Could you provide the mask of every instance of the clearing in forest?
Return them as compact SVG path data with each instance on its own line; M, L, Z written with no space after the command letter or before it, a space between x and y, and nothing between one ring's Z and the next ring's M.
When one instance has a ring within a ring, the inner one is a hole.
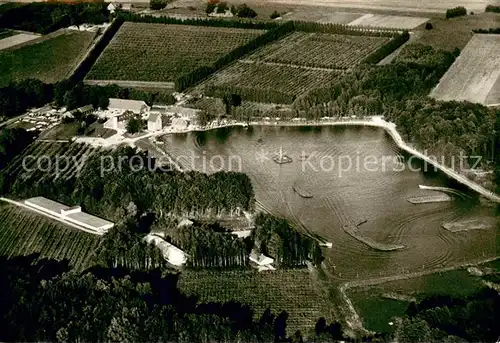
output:
M486 34L475 34L463 51L450 68L444 75L435 89L431 92L431 96L438 100L449 101L468 101L485 105L496 104L500 103L500 35Z
M4 51L0 51L0 87L8 84L12 81L18 81L29 78L35 78L47 83L52 83L60 81L68 77L71 72L80 61L95 38L96 33L88 32L84 32L70 31L59 34L52 38L44 40L38 43L24 46L17 48L15 47ZM6 39L15 39L18 35Z
M99 58L86 78L90 80L122 80L160 82L172 82L182 75L188 73L201 66L210 65L233 50L245 44L263 34L264 30L178 25L139 23L125 22Z
M60 261L64 260L68 260L71 267L78 271L82 271L90 266L93 253L101 240L100 236L81 231L27 210L19 208L13 205L0 204L0 255L6 256L31 255L29 254L39 253L41 258L55 259Z

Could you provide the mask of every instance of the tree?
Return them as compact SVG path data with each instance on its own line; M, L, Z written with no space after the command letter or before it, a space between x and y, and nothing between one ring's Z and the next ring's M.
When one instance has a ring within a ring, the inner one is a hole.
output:
M139 117L137 116L132 118L127 122L126 129L128 133L133 134L140 132L143 128L145 124L143 120Z
M214 121L215 116L214 116L207 111L205 110L206 111L201 111L198 115L198 124L201 126L205 126L211 122L213 119Z
M150 9L155 10L159 10L164 9L167 5L168 4L167 0L150 0Z
M240 17L251 18L255 18L257 15L257 13L252 9L245 4L241 4L243 5L238 6L237 11L237 16Z
M108 108L109 104L109 98L104 96L103 97L99 97L98 102L98 107L102 110L104 110Z
M219 1L220 0L209 0L206 5L205 11L207 15L213 13L216 8Z
M275 19L280 17L281 15L275 10L270 16L271 19Z
M229 8L227 3L225 2L222 2L218 3L216 12L220 14L221 14L225 13L228 8Z

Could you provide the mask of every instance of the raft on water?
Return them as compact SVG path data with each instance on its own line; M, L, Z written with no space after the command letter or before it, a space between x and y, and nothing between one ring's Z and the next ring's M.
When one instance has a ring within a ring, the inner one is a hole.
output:
M438 194L440 195L424 196L420 196L410 197L406 200L413 204L438 203L436 202L447 202L452 201L452 199L449 195L445 194Z
M344 225L343 227L344 231L357 240L374 249L380 251L390 251L401 250L405 248L405 245L388 244L380 243L375 241L370 238L362 236L359 232L358 228L354 225Z
M483 221L479 220L464 220L466 221L454 222L446 223L441 226L444 228L452 232L458 232L463 231L474 230L489 229L491 226L487 223Z

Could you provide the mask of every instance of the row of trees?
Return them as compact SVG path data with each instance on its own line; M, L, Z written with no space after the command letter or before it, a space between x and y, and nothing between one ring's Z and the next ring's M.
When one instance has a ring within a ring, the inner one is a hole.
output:
M318 266L322 261L322 253L317 240L303 234L294 229L287 220L275 217L271 215L260 213L255 220L255 229L253 234L256 241L259 246L260 252L266 255L274 256L276 261L280 266L287 267L291 267L304 266L309 261Z
M17 128L10 129L6 128L2 128L0 131L0 171L17 155L32 142L35 137L33 133L27 132L26 130Z
M10 84L9 86L0 88L0 122L2 118L9 118L25 112L29 108L42 106L53 99L53 87L38 80L30 79Z
M402 34L398 35L391 40L369 55L363 60L363 63L372 64L376 64L382 60L401 46L409 40L410 36L407 30L402 33Z
M231 5L230 9L226 1L212 0L207 2L205 10L206 14L211 14L214 12L221 14L225 13L228 9L234 15L241 18L254 18L258 15L254 10L249 7L244 3L238 6Z
M303 342L301 332L291 333L289 339L286 331L287 321L286 311L276 315L267 310L255 319L254 311L248 306L236 302L199 304L196 299L185 295L177 288L177 274L162 274L160 270L142 272L125 269L95 268L82 274L67 273L69 265L51 260L37 260L36 256L9 258L0 257L0 327L0 340L6 342L29 341L140 342ZM343 336L336 326L326 326L323 318L316 327L323 343Z
M37 2L17 6L13 6L0 13L0 28L5 28L35 32L46 34L54 31L58 29L74 25L79 25L84 23L99 24L109 21L109 12L107 9L107 3L101 2L79 2L75 3Z
M250 180L246 174L234 172L219 172L208 175L198 172L163 172L157 168L156 161L145 153L140 153L131 148L122 148L114 151L103 151L88 158L79 174L67 179L60 178L54 179L52 175L46 175L42 169L32 172L17 170L15 175L3 174L3 190L17 197L24 198L40 195L69 204L79 204L87 211L116 222L122 219L130 202L134 202L140 213L152 212L165 216L171 214L194 217L201 216L211 216L236 213L241 210L252 210L254 206L254 191Z
M218 225L213 223L195 223L188 227L180 227L170 231L172 243L180 248L189 255L187 265L196 268L229 268L244 267L248 266L248 256L252 247L252 242L248 239L242 239L224 230Z

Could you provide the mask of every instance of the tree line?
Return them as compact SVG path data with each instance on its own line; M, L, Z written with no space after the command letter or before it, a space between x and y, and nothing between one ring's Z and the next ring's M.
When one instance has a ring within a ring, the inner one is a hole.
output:
M500 330L495 319L500 310L500 296L498 292L489 288L483 288L475 294L465 298L461 298L443 295L436 295L425 298L417 303L413 302L409 306L396 334L400 341L407 342L453 341L484 342L491 342L497 340L500 334Z
M176 227L168 231L168 238L175 245L179 247L188 255L187 262L187 267L200 268L239 268L248 266L248 258L252 245L250 239L242 239L232 234L227 230L216 223L200 222L194 221L193 225L182 227Z
M84 23L99 24L109 21L109 12L107 9L108 4L103 2L84 2L68 3L46 2L36 2L21 5L8 7L4 10L0 12L0 28L4 28L35 32L45 34L73 25L80 25Z
M185 295L177 287L178 275L163 272L159 269L148 271L135 271L125 268L110 268L96 267L80 274L69 272L68 263L51 260L40 260L34 255L25 257L6 258L0 256L0 325L5 329L0 331L0 340L7 342L26 341L77 341L162 342L303 342L302 335L299 331L286 335L287 315L285 311L275 314L268 310L256 316L252 308L237 302L215 303L200 303L196 298ZM322 342L335 340L343 332L336 325L325 326L323 318L317 327Z
M255 228L253 235L261 253L265 255L274 257L277 264L282 267L292 267L305 266L307 262L311 262L316 265L320 265L322 261L322 253L318 241L298 231L290 225L289 221L267 214L259 213L255 220Z
M446 13L446 17L447 19L456 17L460 16L464 16L467 15L467 11L465 7L461 6L458 6L458 7L447 9Z

